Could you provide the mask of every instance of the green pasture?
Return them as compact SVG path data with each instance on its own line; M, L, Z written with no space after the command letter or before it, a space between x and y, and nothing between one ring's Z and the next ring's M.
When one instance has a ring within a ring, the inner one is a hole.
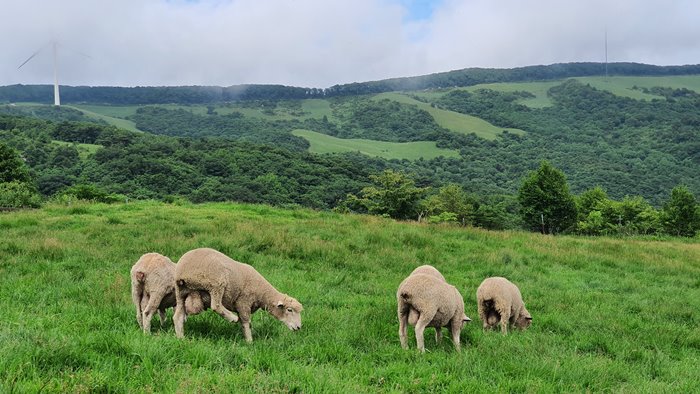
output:
M111 125L128 130L139 132L142 130L137 129L134 122L125 118L125 117L136 111L137 106L119 106L97 105L67 105L67 107L81 111L87 116L98 120L102 120Z
M674 76L660 77L656 76L640 77L612 76L608 77L577 77L573 78L585 84L589 84L596 89L608 91L616 95L641 100L663 99L664 97L643 92L640 88L666 87L676 89L685 88L700 93L700 75L685 75L681 76ZM461 88L442 89L419 91L410 93L431 100L435 100L454 89L465 90L472 92L481 89L486 89L503 92L525 91L531 93L536 97L519 100L520 103L531 108L543 108L553 105L547 94L549 89L562 83L561 81L554 81L480 84Z
M309 141L310 145L309 151L320 154L325 153L357 152L372 156L381 157L387 159L401 159L416 160L420 158L428 160L441 156L448 157L459 157L459 152L455 150L443 149L437 147L435 142L430 141L408 142L402 143L379 141L364 139L343 139L308 130L297 129L291 132L297 136L302 137Z
M75 146L81 159L85 159L88 156L95 153L99 149L103 147L102 145L91 144L77 143L68 142L56 140L54 140L51 142L58 145L67 146Z
M511 128L500 128L482 119L472 116L433 107L429 104L410 97L405 94L394 92L382 93L374 96L374 100L389 99L406 104L415 105L429 113L434 118L438 125L454 132L466 134L473 133L482 138L491 140L495 139L505 130L511 133L521 135L525 133L523 130Z
M41 209L0 213L0 309L0 392L183 392L415 393L430 392L700 392L700 244L692 241L561 237L400 222L376 217L242 204L171 205L153 202L108 205L74 202L70 205L49 205ZM151 336L140 333L131 303L129 269L146 252L161 252L175 261L189 249L209 246L253 266L279 290L296 298L304 305L302 330L293 333L262 309L252 316L253 343L245 343L240 325L229 323L211 311L187 318L184 340L175 338L170 311L164 328L155 319ZM399 346L395 291L404 277L420 264L433 264L463 294L466 314L475 320L461 331L462 353L455 352L447 335L436 345L432 329L426 330L426 354L416 351L413 329L409 329L410 350ZM475 291L481 281L488 276L505 276L518 284L534 320L531 328L506 335L482 331L476 310Z

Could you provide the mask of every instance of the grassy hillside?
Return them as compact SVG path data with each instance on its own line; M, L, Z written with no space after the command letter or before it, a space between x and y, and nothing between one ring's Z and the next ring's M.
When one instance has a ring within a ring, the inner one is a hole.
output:
M292 134L302 137L308 140L310 144L309 150L314 153L326 153L359 152L371 156L381 157L387 159L402 159L415 160L421 158L428 160L441 156L448 157L459 157L459 151L438 148L435 143L427 141L399 143L369 140L363 139L343 139L307 130L294 130Z
M117 115L125 112L122 107L117 107L93 105L83 105L77 106L70 105L69 107L82 111L87 116L98 120L102 120L111 125L131 131L141 131L135 127L135 122L126 119L122 116ZM112 114L114 115L107 115Z
M694 392L700 390L696 367L700 362L700 245L677 241L628 240L557 237L400 223L375 217L231 204L181 206L141 202L127 205L52 205L43 209L0 214L0 276L0 307L3 311L0 328L0 392L22 392L235 392L525 392ZM139 333L130 299L128 270L141 254L156 250L176 260L189 249L206 246L216 248L236 259L251 264L279 289L304 303L303 330L293 333L262 310L255 314L252 322L254 343L245 344L239 324L229 324L211 311L187 319L184 339L176 340L170 320L162 330L156 321L152 337ZM466 314L476 320L462 331L463 352L455 353L448 338L436 346L430 329L426 331L427 354L419 355L410 329L410 351L399 348L395 293L398 284L416 265L435 264L466 299ZM483 333L476 316L475 291L483 277L503 274L519 284L534 321L531 329L504 337L495 332Z
M665 99L662 96L646 93L641 89L646 88L662 87L676 89L688 89L700 93L700 75L684 75L682 76L670 76L662 77L658 76L640 77L612 76L608 77L577 77L573 78L600 90L608 91L618 96L642 100ZM552 101L548 98L547 91L552 87L560 84L564 81L560 81L498 83L480 84L468 87L451 89L443 89L428 91L415 92L415 94L431 100L436 99L453 90L464 90L472 92L481 89L487 89L502 92L508 92L523 91L532 93L535 97L518 101L531 108L544 108L552 105Z
M415 105L429 113L434 118L438 125L454 132L465 134L475 133L479 137L490 140L497 138L504 130L508 130L510 133L522 135L524 131L512 128L499 128L484 120L476 117L436 108L427 103L419 101L400 93L384 93L374 96L374 99L390 99L405 104Z

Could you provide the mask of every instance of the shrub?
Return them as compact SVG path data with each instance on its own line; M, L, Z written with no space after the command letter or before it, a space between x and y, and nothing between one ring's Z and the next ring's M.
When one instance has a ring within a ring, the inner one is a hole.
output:
M38 208L41 204L41 199L34 188L28 183L16 181L0 183L0 207L11 208Z

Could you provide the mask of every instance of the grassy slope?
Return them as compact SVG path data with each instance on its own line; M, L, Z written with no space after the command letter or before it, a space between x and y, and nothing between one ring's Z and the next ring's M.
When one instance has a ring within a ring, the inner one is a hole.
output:
M459 151L438 148L434 142L425 141L415 142L398 143L363 139L342 139L312 131L299 129L292 132L292 134L305 138L310 142L310 146L309 150L314 153L359 152L371 156L376 156L388 159L402 159L415 160L421 158L428 160L439 156L452 157L459 157Z
M67 107L82 111L85 115L98 120L103 120L109 124L117 127L132 131L141 132L141 130L137 129L134 122L123 118L127 115L121 115L127 113L129 107L98 105L68 105Z
M401 103L415 105L429 113L440 126L448 129L454 132L467 134L474 133L478 136L487 139L492 140L496 138L505 130L515 134L524 134L525 132L521 130L512 128L499 128L486 121L476 117L436 108L432 107L430 104L419 101L400 93L393 92L389 93L384 93L374 96L374 99L388 99L397 101Z
M81 159L85 159L88 156L95 153L98 149L103 147L102 145L90 144L78 143L74 143L56 140L52 140L54 144L66 146L75 146Z
M584 83L589 84L597 89L606 90L619 96L642 100L662 99L664 97L645 93L638 89L634 89L635 86L639 88L668 87L676 89L685 88L700 93L700 75L692 75L688 76L653 77L635 77L613 76L607 78L601 77L580 77L574 78ZM471 91L482 89L487 89L504 92L525 91L535 94L535 98L520 100L522 104L532 108L543 108L553 104L547 96L548 89L561 83L563 81L548 81L542 82L502 83L482 84L456 89ZM432 99L436 99L453 89L416 92L417 95Z
M234 204L176 206L145 202L126 205L96 205L50 206L44 209L0 214L0 309L0 392L174 391L185 392L446 392L551 392L555 391L692 392L700 390L696 369L700 362L700 247L697 243L557 237L400 223L380 218ZM130 299L128 270L141 254L156 250L176 260L188 249L211 246L254 266L278 288L304 303L303 330L293 334L262 310L253 315L253 344L244 343L239 324L231 325L210 311L187 319L184 340L176 340L170 320L162 330L155 321L152 337L139 333ZM411 350L402 350L398 344L395 292L400 281L419 263L435 264L465 297L467 314L476 320L462 331L463 353L455 353L448 339L436 346L430 329L426 331L427 354L418 355L410 328ZM503 274L518 283L535 321L530 330L505 336L482 332L476 315L475 290L483 277Z

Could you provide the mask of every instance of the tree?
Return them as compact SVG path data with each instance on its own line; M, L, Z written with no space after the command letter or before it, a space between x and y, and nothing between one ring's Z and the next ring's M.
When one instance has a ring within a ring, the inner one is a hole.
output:
M521 214L523 221L527 227L534 231L541 231L547 234L557 233L568 229L575 223L577 216L576 204L573 197L570 193L564 174L546 161L542 161L538 170L530 172L519 190L518 199L521 205Z
M437 194L431 196L422 201L421 211L431 217L433 221L439 222L450 221L459 222L462 226L473 223L474 209L474 204L459 184L449 184L440 188Z
M29 173L25 164L22 159L16 151L10 147L0 142L0 183L16 181L19 182L29 182L30 178Z
M359 198L353 195L348 196L348 205L362 205L369 213L388 216L395 219L407 219L415 216L418 209L418 202L428 189L415 186L415 182L402 172L396 172L390 169L386 169L382 174L376 175L370 175L370 179L376 185L363 188L361 192L362 197Z
M686 186L681 185L675 187L672 191L669 201L664 205L662 213L662 221L664 230L669 234L679 236L694 237L698 230L700 230L700 215L695 197Z

